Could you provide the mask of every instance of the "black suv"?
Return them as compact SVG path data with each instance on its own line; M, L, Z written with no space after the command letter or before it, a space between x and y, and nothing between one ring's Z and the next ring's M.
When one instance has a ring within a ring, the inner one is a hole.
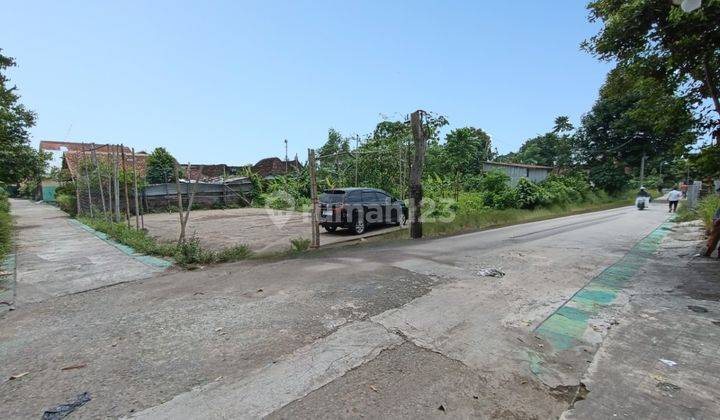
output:
M338 228L349 228L356 234L363 234L368 226L389 224L404 225L408 217L408 210L404 202L379 189L363 188L343 188L326 190L320 195L320 224L329 232L334 232Z

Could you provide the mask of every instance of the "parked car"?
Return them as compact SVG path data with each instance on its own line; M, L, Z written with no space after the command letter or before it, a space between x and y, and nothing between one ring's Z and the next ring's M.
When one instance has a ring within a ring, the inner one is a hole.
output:
M370 225L404 225L408 217L408 209L404 202L379 189L363 188L340 188L325 190L320 197L320 224L327 232L334 232L339 228L348 228L356 234L363 234Z

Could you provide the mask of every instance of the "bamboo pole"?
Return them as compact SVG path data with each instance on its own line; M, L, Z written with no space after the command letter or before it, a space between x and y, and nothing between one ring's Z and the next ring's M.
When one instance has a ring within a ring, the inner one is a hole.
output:
M134 190L135 212L135 220L136 230L139 230L139 203L138 190L137 175L136 160L136 156L133 147L131 150L132 155L133 167L133 178Z
M84 167L86 185L87 189L88 201L88 205L91 218L94 216L93 212L92 197L89 173L86 162L86 154L85 145L86 144L82 143L82 161L80 162Z
M126 164L126 160L125 149L123 144L120 145L121 151L121 156L123 177L124 191L125 204L126 206L125 210L127 226L131 228L130 217L130 207L128 187L127 176L128 176Z
M115 213L115 222L120 223L121 214L120 209L120 196L119 173L119 161L118 163L119 156L118 149L118 145L113 145L114 152L113 155L113 167L114 178L113 185L114 189Z
M183 206L182 195L180 187L179 174L178 164L175 164L174 167L175 175L176 189L178 204L178 208L180 220L180 230L179 235L178 244L182 244L185 239L185 234L183 214Z
M96 175L97 175L100 193L100 197L102 205L103 216L106 216L107 211L104 194L103 181L100 170L96 152L96 148L94 147L91 152L91 157L96 170Z
M112 157L111 148L109 144L105 145L107 152L108 174L108 182L107 186L108 196L108 216L109 222L113 220L114 209L113 200L113 185L112 176L113 172L112 168Z

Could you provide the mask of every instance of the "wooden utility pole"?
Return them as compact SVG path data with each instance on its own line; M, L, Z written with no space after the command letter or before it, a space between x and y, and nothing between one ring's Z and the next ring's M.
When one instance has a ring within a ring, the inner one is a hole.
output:
M422 238L421 206L423 198L422 178L424 161L427 144L428 133L423 126L423 117L425 113L419 110L412 113L410 117L411 126L415 149L414 159L411 167L409 187L410 203L409 213L410 219L410 237L416 239Z
M318 212L319 210L317 188L316 172L315 149L308 149L308 161L311 190L311 198L312 202L311 217L312 224L311 237L311 248L319 248L320 244L319 231L319 221Z
M138 186L137 177L136 160L136 156L133 147L131 150L132 161L133 177L134 196L135 212L135 220L136 230L139 230L140 226L139 219L139 207Z

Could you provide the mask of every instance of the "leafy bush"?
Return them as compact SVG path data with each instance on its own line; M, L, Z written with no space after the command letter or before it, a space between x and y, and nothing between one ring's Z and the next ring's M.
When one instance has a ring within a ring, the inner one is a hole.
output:
M508 188L499 194L492 196L492 207L499 210L508 209L516 207L518 202L517 197L517 190L514 188Z
M465 213L478 213L483 211L489 207L485 204L485 196L481 193L464 193L459 196L457 206L459 211Z
M34 199L36 195L39 183L37 180L31 180L27 180L21 184L20 188L18 191L18 196L26 198Z
M310 248L309 247L310 243L310 239L299 237L294 239L290 239L291 246L291 250L294 252L300 252L305 251Z
M718 208L720 208L720 196L716 195L711 195L704 198L698 202L697 213L705 225L708 232L712 230L713 225L712 220Z
M58 194L56 193L56 202L59 208L63 211L73 216L77 213L77 207L76 200L75 196L63 193Z
M546 192L537 184L525 178L521 178L518 183L516 190L517 207L525 209L533 209L548 201Z
M197 236L193 234L191 238L184 241L176 247L177 249L174 255L174 259L182 266L192 266L200 264L208 264L214 262L216 258L216 254L211 251L205 250L203 249Z
M0 186L0 260L1 262L10 250L11 245L12 227L12 222L10 214L10 207L8 198L8 194L5 189Z
M503 171L495 169L484 174L478 183L481 191L495 195L499 195L506 191L511 178Z
M215 258L215 262L221 263L226 262L231 262L246 259L252 256L252 251L245 245L236 245L216 252Z

